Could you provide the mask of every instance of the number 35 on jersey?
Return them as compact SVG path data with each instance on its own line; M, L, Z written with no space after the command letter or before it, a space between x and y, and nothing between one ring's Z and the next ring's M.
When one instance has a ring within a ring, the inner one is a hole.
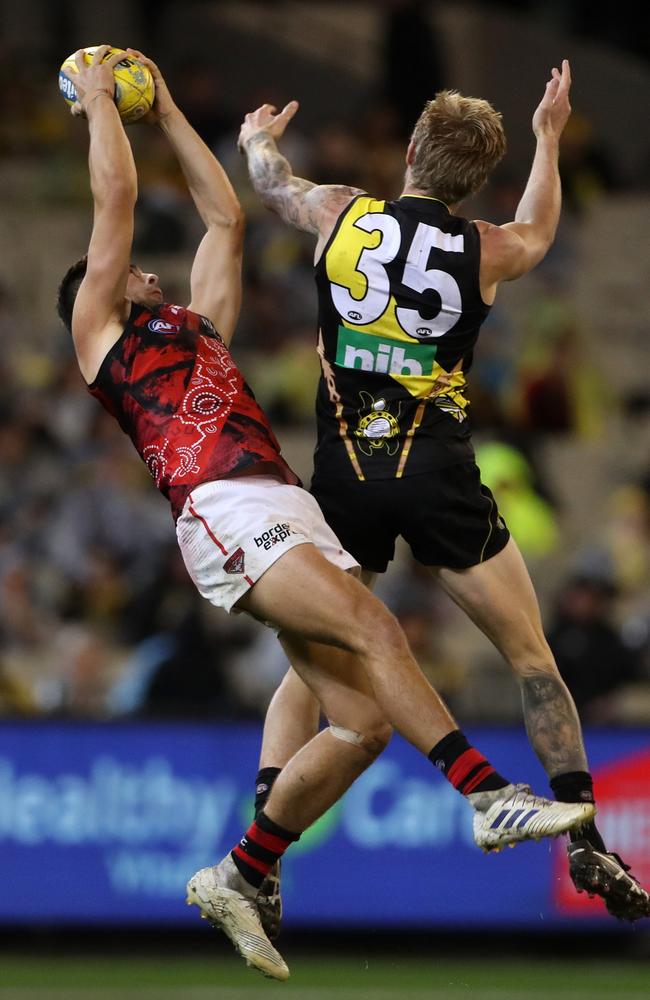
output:
M489 309L478 296L479 236L474 225L451 215L442 203L431 198L407 197L394 202L381 202L361 195L343 214L325 253L320 285L322 331L327 359L343 369L393 377L412 397L439 395L435 388L452 392L457 399L465 382L463 372L469 365L478 330ZM328 298L332 309L322 309Z

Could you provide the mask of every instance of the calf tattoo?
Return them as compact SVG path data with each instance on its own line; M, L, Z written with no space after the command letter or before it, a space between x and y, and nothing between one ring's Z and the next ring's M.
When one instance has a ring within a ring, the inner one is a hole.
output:
M529 740L549 777L573 771L587 771L588 767L579 718L571 695L558 673L545 670L535 670L522 677L521 686L524 718Z

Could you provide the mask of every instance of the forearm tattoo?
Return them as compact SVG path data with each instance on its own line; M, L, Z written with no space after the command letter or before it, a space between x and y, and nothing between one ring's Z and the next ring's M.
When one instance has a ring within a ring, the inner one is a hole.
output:
M253 136L245 146L250 177L254 187L264 204L278 213L286 222L313 233L318 233L318 226L305 200L307 193L315 187L314 183L293 176L290 163L278 150L274 138L267 133L261 132Z
M530 742L550 778L570 771L587 771L588 767L579 718L572 697L559 675L543 670L536 670L522 677L521 682L523 709L526 728Z
M363 193L358 189L343 185L317 185L307 180L294 176L289 162L278 150L274 139L266 132L258 132L245 145L250 177L256 191L265 205L278 213L282 219L295 227L318 235L325 209L336 217L355 195Z

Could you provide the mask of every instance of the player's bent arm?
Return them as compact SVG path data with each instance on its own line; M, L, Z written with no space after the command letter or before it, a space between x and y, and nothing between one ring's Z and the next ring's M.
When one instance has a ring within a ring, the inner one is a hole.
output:
M327 240L341 212L356 195L365 193L359 189L343 185L319 185L294 175L290 163L279 151L273 137L267 131L259 131L251 136L244 144L251 181L263 204L274 211L286 222L300 229L318 236L323 241Z
M499 239L489 232L481 232L482 257L484 250L493 250L481 264L481 287L483 292L489 276L495 282L516 278L528 272L540 262L548 251L555 237L561 211L561 186L558 163L560 138L571 112L569 97L571 73L568 61L563 59L561 69L553 67L542 98L533 115L532 126L536 141L536 149L529 177L513 221L500 228L506 235Z
M155 94L154 105L144 120L160 127L176 155L187 182L189 190L198 211L207 229L212 225L239 226L242 222L242 214L238 199L225 172L212 152L188 121L173 99L163 75L155 62L136 49L128 49L130 54L149 68L155 82Z
M245 220L239 201L226 173L215 156L177 107L171 103L171 110L161 118L159 123L177 157L186 179L191 196L207 231L196 253L191 272L191 296L190 309L207 317L211 320L226 343L230 341L238 318L241 302L241 277L242 255Z
M190 193L198 212L207 228L213 225L232 227L243 227L243 215L239 201L227 175L220 162L177 107L160 122L160 128L166 136L177 157L187 182Z
M560 215L561 203L561 186L558 167L558 144L556 138L543 136L538 139L537 148L528 182L517 209L514 221L498 227L480 220L475 221L481 237L481 291L485 302L492 302L498 282L517 279L532 270L546 255L554 240Z
M535 156L527 184L517 208L514 222L505 224L504 228L516 233L524 242L527 260L527 271L539 263L553 243L559 222L561 207L561 185L558 162L559 154L559 139L553 135L542 134L538 138Z
M487 223L477 223L481 236L481 291L485 301L492 301L498 282L519 277L534 268L543 258L553 243L560 216L561 204L561 186L558 163L560 138L571 112L569 97L571 73L568 61L563 59L561 69L554 67L546 84L544 95L533 115L532 125L536 140L536 149L529 177L513 221L501 227L489 227Z
M191 296L190 309L209 318L226 344L232 339L241 306L241 279L244 233L243 215L239 224L234 226L211 226L203 238L196 254L191 273Z
M536 245L532 237L533 233L524 225L520 228L516 223L497 226L478 219L475 223L480 234L481 246L480 283L482 299L488 304L492 304L499 282L516 279L528 272L543 258L545 251L541 245Z
M72 333L82 373L88 382L93 380L106 353L120 332L126 317L126 291L133 235L133 216L137 193L137 177L131 147L112 97L101 95L87 107L90 137L89 166L94 208L93 228L88 251L87 271L76 298L72 321Z
M210 319L226 343L232 338L241 305L241 272L245 218L238 199L226 173L217 159L179 109L175 109L161 121L161 126L178 158L195 205L207 229L195 256L191 273L191 300L189 308Z

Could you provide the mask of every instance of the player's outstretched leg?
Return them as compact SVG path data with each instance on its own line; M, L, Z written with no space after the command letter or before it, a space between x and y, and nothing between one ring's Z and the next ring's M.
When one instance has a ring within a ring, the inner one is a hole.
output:
M353 668L346 680L351 686L358 678L359 688L348 686L337 695L333 695L331 709L336 711L339 702L353 714L362 731L347 730L335 725L321 732L306 744L284 767L279 788L273 790L266 808L274 810L270 816L263 810L257 810L254 821L227 857L214 867L200 870L188 882L188 902L197 904L206 918L226 933L248 965L275 979L288 979L289 970L270 940L263 922L258 895L285 852L307 827L328 809L372 762L390 739L391 731L365 687L365 679L357 667L357 677ZM276 930L280 922L276 914Z
M245 880L235 866L231 856L227 855L218 865L201 869L192 876L187 885L187 905L197 904L202 916L225 933L250 967L259 971L265 976L283 981L289 978L289 970L284 960L267 938L261 923L256 901L257 889Z
M527 569L514 540L510 539L504 550L482 563L463 571L436 568L433 572L447 592L494 644L515 672L520 683L525 723L530 742L549 777L552 789L559 804L594 803L593 785L584 745L579 717L571 695L560 675L544 635L538 602ZM589 891L602 898L610 913L622 919L635 920L648 914L648 896L617 855L608 851L592 818L570 829L569 870L576 889ZM542 818L534 816L533 825ZM525 824L526 820L520 816L518 822Z
M528 786L512 784L497 771L478 749L470 745L464 734L456 728L452 718L447 714L445 719L446 727L452 730L438 740L427 755L431 762L470 803L475 810L474 833L477 845L488 852L526 840L554 837L582 826L595 815L594 804L586 802L557 802L534 795ZM345 704L332 703L339 685L353 674L355 658L349 653L282 633L281 640L294 669L301 674L319 699L326 714L336 713L337 718L345 709ZM308 816L296 813L283 792L287 781L287 767L276 776L267 808L275 819L295 829L304 829ZM382 663L389 659L393 665L399 662L399 645L389 658L389 648L384 642L378 655ZM360 623L371 614L354 615L354 621ZM386 715L393 710L394 701L383 706ZM417 725L416 710L412 725ZM368 601L375 600L366 592ZM395 715L389 721L396 723ZM404 652L410 657L407 646Z
M318 733L321 711L319 702L295 672L290 667L272 698L265 718L258 772L255 781L255 819L263 809L271 793L275 780L291 758ZM260 887L257 903L263 928L269 940L274 941L279 937L283 911L281 891L281 864L279 860L271 869Z
M518 842L556 836L579 828L595 815L595 806L587 803L561 803L535 795L530 787L524 784L511 784L495 792L469 794L468 798L475 810L473 821L474 841L484 852L499 851L506 845L512 847Z

